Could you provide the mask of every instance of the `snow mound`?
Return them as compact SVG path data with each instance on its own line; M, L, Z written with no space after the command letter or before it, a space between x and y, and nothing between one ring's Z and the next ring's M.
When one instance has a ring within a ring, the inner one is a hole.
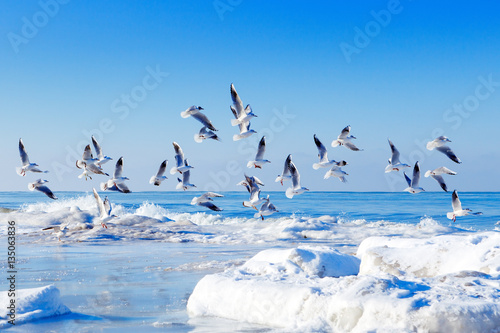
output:
M43 287L27 289L19 289L15 291L16 295L15 310L15 323L16 325L49 317L67 314L71 312L60 300L60 291L53 285L49 285ZM7 291L0 293L0 304L2 305L0 309L0 329L6 328L12 326L8 321L11 320L7 307L10 303L10 299Z

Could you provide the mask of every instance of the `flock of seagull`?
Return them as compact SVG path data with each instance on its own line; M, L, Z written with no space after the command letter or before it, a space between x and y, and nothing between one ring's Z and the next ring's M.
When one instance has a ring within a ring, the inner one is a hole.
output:
M129 178L122 176L123 168L123 156L116 163L114 172L111 177L103 170L102 165L113 159L104 154L97 140L92 135L91 139L95 152L95 158L90 145L85 146L81 160L76 160L76 167L84 171L78 178L92 179L92 175L102 175L110 177L107 181L100 184L100 189L125 193L131 192L125 183ZM255 176L249 176L245 175L245 179L237 184L244 186L250 195L249 199L243 202L243 206L258 210L253 217L262 219L278 211L270 200L269 195L265 198L260 197L263 182ZM232 83L230 89L233 104L229 106L235 118L231 120L231 126L239 126L239 133L233 136L234 141L243 140L257 132L250 128L252 119L257 116L252 110L249 104L245 107ZM348 174L341 168L349 163L345 161L328 160L327 149L314 133L313 139L318 151L319 162L312 164L313 169L329 168L323 178L335 177L345 184ZM300 175L290 153L285 160L282 173L274 180L284 185L284 181L291 181L291 186L286 189L285 196L290 199L310 190L300 185ZM219 137L215 134L217 130L202 110L202 106L192 106L180 114L182 118L194 118L204 126L194 136L194 140L199 143L209 139L220 141ZM175 154L175 164L170 171L171 175L179 174L178 182L176 189L188 190L197 186L190 183L190 173L193 168L185 157L182 149L177 142L173 142ZM445 136L441 136L426 144L428 150L436 150L446 155L449 159L458 164L462 163L452 150L447 144L452 141ZM49 172L40 170L37 164L30 162L22 138L18 142L22 166L15 169L20 176L25 176L27 172L40 173ZM107 196L103 201L93 187L93 192L99 210L100 220L103 227L107 229L106 222L115 217L111 212L111 205ZM350 134L351 126L346 126L331 144L332 147L343 146L352 151L362 151L351 141L357 138ZM388 140L391 152L385 172L400 171L411 166L400 161L400 153L392 142ZM426 190L419 186L420 176L420 168L418 161L414 164L412 179L403 171L408 186L404 191L415 194ZM223 210L213 203L213 199L224 195L212 192L207 192L198 197L193 197L191 205L198 205L216 211ZM270 161L264 158L266 146L265 135L260 140L254 160L248 161L247 167L261 169ZM424 177L433 177L444 191L449 191L442 175L456 175L457 173L444 166L426 172ZM470 209L462 208L456 189L452 195L452 204L453 212L447 213L447 217L455 221L456 217L480 213L473 213ZM47 180L38 179L28 184L30 191L38 190L52 199L58 199L47 186ZM163 181L168 178L164 175L169 161L163 160L156 174L152 176L149 183L159 187Z

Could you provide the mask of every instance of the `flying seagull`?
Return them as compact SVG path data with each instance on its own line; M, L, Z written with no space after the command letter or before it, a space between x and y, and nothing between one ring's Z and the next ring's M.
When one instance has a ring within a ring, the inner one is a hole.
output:
M67 233L68 229L68 225L67 223L59 225L51 226L41 229L44 231L49 230L53 230L55 234L56 237L58 237L58 240L61 241L61 237L63 236Z
M164 175L168 161L166 160L164 160L161 164L157 173L155 176L152 176L149 182L151 184L155 184L153 185L158 186L162 183L161 182L167 179L166 175L165 177Z
M310 190L300 185L300 175L296 167L292 161L290 160L288 164L288 167L290 171L292 183L292 187L291 187L286 190L286 194L287 198L293 198L294 195L298 195L304 193L305 191L309 191Z
M456 190L455 189L452 195L452 204L453 212L448 212L447 215L447 219L452 219L454 223L456 221L456 217L465 216L470 214L475 215L482 215L482 212L478 212L472 213L472 210L471 210L467 208L463 209L459 198Z
M435 149L444 154L453 161L458 164L462 163L461 161L455 154L451 149L451 148L446 145L447 142L452 142L448 138L444 136L440 136L432 141L428 142L426 146L428 150L432 150Z
M250 197L248 201L243 201L243 206L247 207L251 207L257 210L256 206L264 202L264 201L265 200L260 198L260 193L261 191L258 184L258 178L245 175L245 181L240 182L239 185L244 185L249 193L250 193Z
M181 112L181 117L185 118L190 116L202 123L204 127L206 127L211 130L213 131L217 131L217 130L205 114L204 114L199 110L203 110L204 109L200 106L196 107L197 106L191 106L190 108L185 111Z
M107 181L108 182L101 183L101 190L106 191L104 190L118 191L124 193L129 193L131 192L127 186L124 184L125 180L129 180L129 178L122 176L123 164L123 157L120 157L116 164L114 173L112 178Z
M432 170L428 170L425 174L425 177L431 177L437 181L442 189L446 192L448 192L446 183L445 183L443 178L442 175L445 174L452 175L456 175L457 173L443 166L435 169L431 171Z
M183 151L178 143L174 142L173 143L173 144L175 152L175 158L176 166L175 166L170 170L170 174L174 175L177 171L181 174L186 171L194 167L185 164L185 159Z
M201 110L205 110L200 106L197 106L193 105L184 111L180 114L182 118L187 118L192 115L201 111Z
M347 179L344 177L348 175L348 174L340 168L343 166L347 165L347 162L343 161L339 162L335 162L335 163L331 168L324 176L324 179L327 179L331 177L335 177L339 179L341 182L346 183Z
M190 181L190 167L186 158L184 161L184 165L187 169L182 173L182 181L180 178L176 178L178 179L178 184L176 185L176 189L183 189L184 191L189 189L190 188L197 187L193 184L189 183Z
M50 198L56 200L58 199L48 187L43 185L49 181L45 180L39 179L34 182L28 184L28 189L32 191L36 190L41 192L48 196Z
M94 136L91 137L93 145L97 155L97 160L96 164L99 166L101 166L111 160L113 159L109 157L104 155L101 147L97 141Z
M263 136L260 141L258 145L258 149L256 155L255 160L251 161L250 160L247 164L248 169L253 167L261 169L264 164L266 163L270 163L270 161L263 158L264 156L266 146L265 137L266 136Z
M398 171L406 167L410 167L410 165L406 164L400 162L399 157L400 159L400 154L399 152L392 142L388 139L392 154L390 159L388 161L389 165L385 168L385 172L388 173L392 171Z
M111 209L112 211L111 205L107 196L105 197L104 201L102 200L95 189L94 187L93 189L93 193L97 203L99 215L99 219L103 228L107 228L106 222L117 216L111 214Z
M362 149L357 148L351 141L352 139L356 139L357 138L351 135L350 134L349 136L351 127L348 125L343 129L341 133L336 140L333 140L331 144L332 147L336 147L340 145L344 145L347 148L354 151L361 151Z
M76 167L85 171L77 177L80 178L85 177L85 179L89 178L92 179L90 175L91 173L96 174L100 174L104 175L109 176L108 174L103 171L102 167L98 164L99 160L94 158L93 158L90 145L87 145L84 150L83 157L82 155L82 160L76 160Z
M250 119L254 116L248 116L253 113L249 104L246 108L243 108L243 104L238 94L235 89L232 83L230 88L233 104L230 108L235 118L231 123L239 126L240 134L233 135L233 141L237 141L250 136L257 132L250 128Z
M408 184L408 187L403 191L406 191L413 194L419 193L426 190L422 189L424 188L419 187L420 174L420 170L419 166L418 161L417 161L414 166L412 179L410 179L404 172L404 176Z
M287 180L291 180L290 170L289 169L289 164L293 155L289 154L286 159L284 164L284 168L282 174L278 176L275 180L275 182L280 182L282 186L283 184L283 182Z
M28 171L36 173L46 173L49 171L43 171L37 168L38 164L34 163L30 163L29 159L24 146L22 139L19 139L19 148L20 156L22 163L22 167L17 167L16 169L17 173L21 176L25 176Z
M313 165L313 169L318 170L316 169L322 168L326 168L332 166L335 162L335 160L328 160L327 151L326 147L321 142L317 137L315 133L313 137L316 146L318 150L319 163L314 163Z
M191 202L191 205L197 205L205 207L214 211L221 211L223 210L211 202L214 200L211 198L219 197L223 197L223 195L213 192L207 192L198 197L194 197Z
M211 130L207 130L207 127L205 126L200 129L199 133L195 134L194 137L195 142L200 143L207 139L212 139L217 141L221 141L219 137L212 131Z
M274 205L270 202L269 198L269 194L265 200L264 198L264 202L257 213L254 214L255 219L260 217L263 221L264 220L264 216L268 216L271 215L276 212L279 212Z

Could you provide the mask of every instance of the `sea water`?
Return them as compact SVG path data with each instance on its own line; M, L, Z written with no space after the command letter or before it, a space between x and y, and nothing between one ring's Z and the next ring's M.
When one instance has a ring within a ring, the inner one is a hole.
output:
M484 215L459 217L455 223L446 218L446 212L451 211L451 193L427 192L416 195L395 193L309 192L289 200L282 192L269 192L270 198L279 211L263 221L254 217L255 209L242 207L242 202L248 198L247 192L225 192L223 198L215 198L214 203L222 208L223 212L214 212L190 204L192 198L201 192L169 192L107 193L117 217L109 223L107 229L101 227L97 219L97 206L91 193L75 192L58 192L56 202L35 193L21 192L0 192L2 243L6 251L7 221L16 221L17 252L17 289L32 288L53 285L59 290L61 302L71 310L70 314L29 321L19 326L2 326L14 332L67 331L170 331L174 332L257 331L330 329L315 322L310 328L302 322L291 328L270 321L252 322L251 318L212 317L210 313L200 316L187 313L187 303L198 282L206 276L228 272L227 281L238 281L234 277L250 258L265 250L291 249L303 246L323 246L353 256L363 241L371 237L385 237L416 240L444 236L481 234L496 231L500 220L499 193L459 193L463 206ZM68 223L68 230L59 240L56 234L42 228ZM0 261L3 272L7 267L7 257L3 256Z

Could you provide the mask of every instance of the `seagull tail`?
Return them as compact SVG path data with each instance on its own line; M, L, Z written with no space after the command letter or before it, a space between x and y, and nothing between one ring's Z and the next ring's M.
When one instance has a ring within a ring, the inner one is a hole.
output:
M425 176L425 177L429 177L431 175L431 171L430 170L426 171Z
M23 176L22 172L22 168L20 167L16 167L16 173L21 176Z
M178 171L177 167L173 167L172 169L171 167L170 174L173 175Z
M385 173L389 173L389 172L393 171L393 167L390 163L387 167L386 165L385 172Z
M238 119L232 119L231 121L231 125L233 126L237 126L238 125L241 123Z
M293 190L291 187L289 189L288 187L285 193L287 198L292 199L294 195Z
M31 183L29 183L28 186L28 188L30 191L34 191L35 190L35 186Z
M314 163L312 166L314 170L319 170L317 169L321 168L321 164L319 163Z
M340 145L340 144L339 140L336 140L332 141L331 145L332 147L336 147Z
M152 176L149 181L150 184L154 184L156 181L156 176Z
M250 168L254 167L254 162L256 161L250 161L247 163L247 167Z
M254 218L259 218L263 216L258 212L254 214Z
M327 179L331 177L332 175L331 171L329 171L325 173L324 178L325 179Z
M194 141L198 143L202 143L203 141L203 139L201 135L197 134L195 134L194 137Z
M184 118L188 118L191 114L187 111L184 111L180 113L181 117Z
M242 139L243 137L240 135L236 134L234 135L233 136L233 141L238 141Z
M454 213L452 212L448 212L447 215L448 220L449 219L453 219L453 217Z
M184 183L180 182L176 185L176 189L178 190L183 189L183 184Z
M107 190L108 187L106 182L102 182L101 184L100 182L100 189L103 191Z

